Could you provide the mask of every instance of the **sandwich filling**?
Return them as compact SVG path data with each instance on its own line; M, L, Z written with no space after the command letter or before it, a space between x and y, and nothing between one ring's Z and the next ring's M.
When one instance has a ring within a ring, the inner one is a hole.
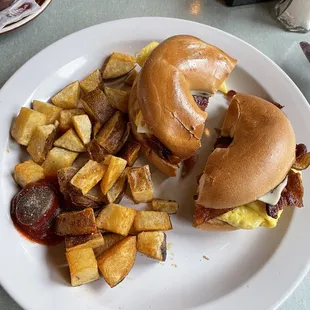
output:
M195 215L194 217L195 227L214 219L224 222L238 229L254 229L260 226L262 227L273 228L277 225L279 219L285 207L295 207L299 208L303 206L303 188L301 172L295 169L294 168L308 155L305 145L301 144L296 146L296 162L288 174L284 181L271 191L257 200L247 204L227 209L216 209L206 208L200 205L196 205ZM229 143L224 144L221 138L217 140L215 147L227 147ZM309 165L304 165L303 169L307 168Z

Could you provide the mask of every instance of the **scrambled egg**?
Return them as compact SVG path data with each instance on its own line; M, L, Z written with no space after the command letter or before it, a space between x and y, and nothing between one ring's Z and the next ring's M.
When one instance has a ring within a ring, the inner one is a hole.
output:
M224 81L219 88L218 91L224 93L222 94L227 94L228 91L227 86L225 81Z
M260 226L266 227L268 228L272 228L276 226L280 217L282 213L282 209L278 214L278 219L275 219L267 215L266 210L266 206L264 202L259 201L255 201L248 204L237 207L230 211L216 218L219 219L235 227L242 229L254 229Z
M137 57L136 60L138 64L142 67L148 57L155 47L156 47L160 44L157 42L153 41L144 47L141 51L137 53Z

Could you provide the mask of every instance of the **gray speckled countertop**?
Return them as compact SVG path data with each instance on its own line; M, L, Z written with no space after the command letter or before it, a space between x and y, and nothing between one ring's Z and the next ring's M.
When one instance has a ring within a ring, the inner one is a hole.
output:
M53 0L47 10L32 22L17 30L0 36L0 88L12 74L29 59L41 50L57 40L76 31L92 25L118 19L142 16L159 16L172 17L191 20L213 26L232 34L250 43L272 59L290 76L310 103L310 65L306 60L299 47L299 41L310 41L310 33L306 34L289 33L283 30L273 16L274 2L231 8L226 7L221 1L213 0L200 0L201 9L199 13L195 15L191 14L190 8L191 0L89 0ZM292 295L279 309L283 310L310 310L310 275L308 275ZM8 310L21 309L7 294L0 286L0 310Z

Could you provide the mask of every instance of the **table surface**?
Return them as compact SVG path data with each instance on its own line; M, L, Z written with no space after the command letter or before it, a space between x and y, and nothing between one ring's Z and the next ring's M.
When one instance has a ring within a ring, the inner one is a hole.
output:
M268 56L282 68L292 79L310 102L310 64L306 62L304 57L299 47L299 42L304 41L310 42L310 33L306 34L291 33L284 31L280 24L274 19L274 2L265 3L231 8L226 7L221 1L215 0L115 0L53 0L47 10L32 22L17 30L0 36L0 88L8 80L13 73L29 59L50 44L67 35L89 26L107 21L125 18L143 16L158 16L171 17L191 20L213 26L236 36L251 44ZM280 308L282 310L297 310L310 309L310 273L302 283ZM7 294L0 286L0 309L4 310L8 309L12 310L21 309ZM193 3L200 6L199 12L191 10Z

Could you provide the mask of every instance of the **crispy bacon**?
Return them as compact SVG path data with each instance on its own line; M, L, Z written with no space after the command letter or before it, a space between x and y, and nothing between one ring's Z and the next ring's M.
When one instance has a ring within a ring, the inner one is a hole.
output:
M209 101L209 97L196 95L193 95L193 97L195 101L199 108L203 111L205 111L208 105Z
M279 210L283 210L286 207L295 207L299 208L303 207L303 198L304 190L301 175L291 170L288 175L288 181L286 186L282 192L281 197L279 201L276 206L266 204L266 210L267 214L273 218L278 218L278 214Z
M233 210L233 208L223 209L214 209L206 208L200 205L196 204L194 219L195 225L199 225L210 220L215 218L232 210Z
M187 159L183 161L183 165L182 170L181 177L184 178L192 171L199 157L197 153L194 154L194 155Z
M159 156L164 159L168 161L172 164L178 164L180 161L180 159L171 152L157 137L153 136L151 136L151 137L147 139L147 141L151 149Z
M299 158L297 157L303 156L307 154L307 148L305 144L297 144L296 147L296 158Z
M272 104L276 106L276 107L280 109L284 108L284 106L276 102L272 102Z

